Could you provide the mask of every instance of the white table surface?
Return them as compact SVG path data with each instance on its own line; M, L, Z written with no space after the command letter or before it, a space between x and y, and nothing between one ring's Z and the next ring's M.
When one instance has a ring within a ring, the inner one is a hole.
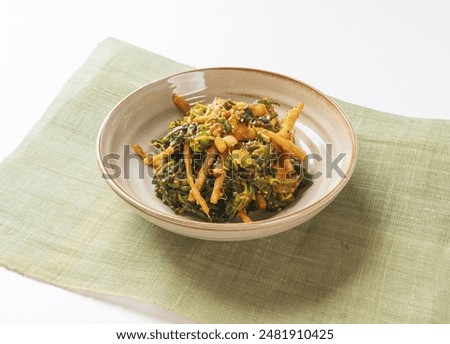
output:
M0 159L6 157L20 142L38 120L64 83L85 60L97 44L106 37L112 36L192 66L200 67L219 66L242 66L271 70L300 79L337 98L381 110L416 117L450 119L449 97L450 85L450 1L286 1L247 1L243 0L211 1L17 1L7 0L0 3L0 90L2 107L0 113ZM130 300L93 295L85 296L32 280L0 267L0 322L77 322L100 323L115 322L130 323L185 322L189 320L158 307Z

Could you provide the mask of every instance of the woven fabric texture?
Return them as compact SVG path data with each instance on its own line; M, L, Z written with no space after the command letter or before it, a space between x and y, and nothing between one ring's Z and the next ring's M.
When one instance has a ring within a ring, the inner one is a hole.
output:
M160 305L199 322L216 323L450 323L450 121L415 119L383 113L336 100L350 119L358 136L359 158L354 176L336 200L316 217L301 226L272 237L242 242L210 242L183 237L158 228L134 213L110 190L100 175L95 156L95 139L101 122L119 100L135 89L155 79L191 68L114 39L107 39L99 45L86 62L73 76L23 142L0 166L0 265L30 277L67 288L129 297Z

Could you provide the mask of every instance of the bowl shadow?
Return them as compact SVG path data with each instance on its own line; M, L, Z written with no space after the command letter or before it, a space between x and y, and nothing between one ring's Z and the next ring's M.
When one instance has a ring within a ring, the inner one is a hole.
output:
M236 242L221 242L205 241L184 237L162 230L166 240L160 240L161 244L167 243L166 258L172 273L183 287L183 295L189 295L193 310L199 302L208 302L208 309L202 311L202 320L210 322L295 322L299 319L303 319L307 322L318 322L321 318L319 313L326 310L326 300L336 294L349 293L352 281L360 275L366 261L375 248L378 223L377 212L367 212L368 207L365 190L356 183L354 178L334 201L317 216L300 226L277 235L256 240Z

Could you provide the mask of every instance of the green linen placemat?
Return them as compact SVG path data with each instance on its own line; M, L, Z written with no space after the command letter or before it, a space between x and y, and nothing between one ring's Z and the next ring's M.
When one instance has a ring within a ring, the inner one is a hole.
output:
M183 237L158 228L132 212L108 187L100 176L95 157L95 138L100 125L106 115L121 98L145 83L189 67L113 39L102 42L81 69L77 71L21 145L0 165L0 264L21 274L67 288L129 297L160 305L199 322L254 323L450 323L450 121L415 119L387 114L338 101L349 117L358 135L359 159L353 178L337 199L315 218L297 228L275 236L246 242L209 242Z

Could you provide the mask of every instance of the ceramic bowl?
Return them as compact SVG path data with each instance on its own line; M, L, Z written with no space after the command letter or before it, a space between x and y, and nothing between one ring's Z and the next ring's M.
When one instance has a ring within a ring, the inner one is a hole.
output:
M355 168L357 153L355 133L345 114L336 104L321 92L302 82L282 75L260 70L237 68L210 68L189 71L170 76L145 85L123 99L109 114L100 128L97 144L97 158L105 180L115 193L119 196L140 215L157 225L175 233L195 238L213 240L240 240L253 239L276 234L297 226L316 215L332 201L348 182ZM315 178L311 186L297 198L295 202L280 212L272 213L252 223L209 223L193 217L177 215L155 195L152 183L152 167L143 166L142 162L131 153L130 146L138 142L146 151L152 151L151 140L162 136L167 132L168 124L173 120L181 117L178 111L171 101L173 92L179 94L193 104L198 101L211 102L215 96L248 102L265 97L280 104L276 111L281 115L300 101L304 102L305 106L296 125L295 140L309 155L309 169Z

